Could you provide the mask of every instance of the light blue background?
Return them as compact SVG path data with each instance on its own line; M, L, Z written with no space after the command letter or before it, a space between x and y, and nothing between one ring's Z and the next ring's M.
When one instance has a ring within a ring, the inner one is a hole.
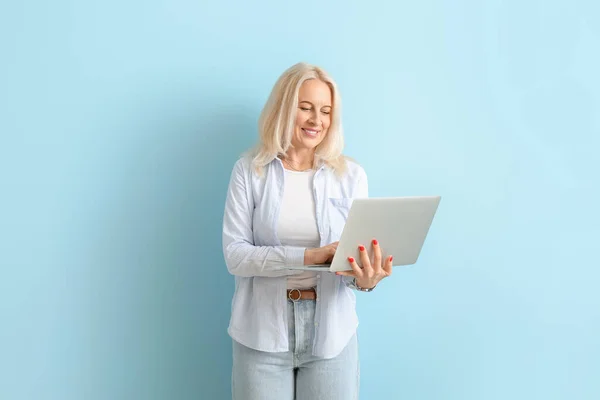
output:
M160 1L3 1L0 10L0 400L33 399L228 399L231 361L230 340L226 333L234 281L224 266L220 244L222 211L231 167L240 153L256 141L256 119L277 77L287 67L302 60L322 65L337 79L343 95L347 153L358 159L369 173L372 196L441 194L444 198L417 266L400 268L372 294L359 294L363 399L477 400L500 399L600 399L600 266L599 257L600 7L592 1L419 1L248 2Z

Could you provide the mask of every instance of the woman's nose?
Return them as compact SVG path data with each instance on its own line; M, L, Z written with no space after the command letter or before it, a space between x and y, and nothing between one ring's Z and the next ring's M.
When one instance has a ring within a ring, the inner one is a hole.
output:
M310 124L318 126L319 124L320 126L320 118L319 113L312 113L308 121Z

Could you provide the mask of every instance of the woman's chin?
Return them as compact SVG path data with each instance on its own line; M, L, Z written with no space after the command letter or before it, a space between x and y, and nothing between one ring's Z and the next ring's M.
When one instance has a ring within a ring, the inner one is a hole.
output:
M292 142L292 146L296 149L298 150L303 149L314 149L320 144L320 140L316 139L302 138L301 140L297 140Z

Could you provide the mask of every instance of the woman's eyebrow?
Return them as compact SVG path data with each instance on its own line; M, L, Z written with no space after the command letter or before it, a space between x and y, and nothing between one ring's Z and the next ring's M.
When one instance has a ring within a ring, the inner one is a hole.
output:
M307 101L301 101L298 103L306 103L312 105L314 105L311 102ZM322 108L328 107L332 107L329 105L326 105L322 106Z

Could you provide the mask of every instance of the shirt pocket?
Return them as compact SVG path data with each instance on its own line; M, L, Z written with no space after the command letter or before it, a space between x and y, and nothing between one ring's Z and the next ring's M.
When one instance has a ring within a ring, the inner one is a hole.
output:
M338 241L340 237L349 213L353 200L352 198L329 198L328 207L329 224L332 236L333 241Z

